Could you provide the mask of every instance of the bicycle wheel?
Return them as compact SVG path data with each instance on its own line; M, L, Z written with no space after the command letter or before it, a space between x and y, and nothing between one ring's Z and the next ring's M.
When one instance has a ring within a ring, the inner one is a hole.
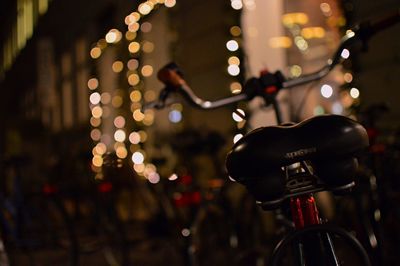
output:
M285 237L277 246L270 260L269 265L275 266L300 265L315 266L313 265L324 266L353 265L367 266L371 265L367 253L358 241L350 234L343 229L328 225L312 225L301 230L295 231Z
M30 265L51 266L55 265L66 266L72 266L77 265L77 246L75 237L72 226L62 205L55 199L46 197L36 196L26 201L14 214L10 213L6 214L8 227L5 237L6 247L10 262L10 265L20 266L21 265Z

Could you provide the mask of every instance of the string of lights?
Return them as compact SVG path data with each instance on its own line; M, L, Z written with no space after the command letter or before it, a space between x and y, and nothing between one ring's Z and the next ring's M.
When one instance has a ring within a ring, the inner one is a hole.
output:
M102 178L102 168L104 155L109 152L114 152L118 158L123 159L130 157L133 163L133 168L135 172L146 178L152 183L158 183L159 177L156 166L150 163L146 163L146 154L144 146L148 136L143 126L150 126L154 121L154 110L141 111L142 101L148 102L156 99L156 92L151 89L144 90L145 79L153 75L154 70L152 64L144 64L139 56L141 52L149 54L154 50L154 43L144 40L139 40L139 32L143 33L150 32L152 27L151 23L143 19L160 6L171 8L176 5L176 0L149 0L138 5L137 9L125 17L125 23L127 27L125 34L116 29L110 29L103 39L98 40L94 47L90 50L90 55L93 60L99 60L107 47L120 45L126 42L129 55L129 60L125 63L118 59L112 64L112 68L115 73L121 74L125 68L127 82L130 87L129 91L131 118L120 114L114 117L113 123L115 127L113 139L101 131L102 120L111 118L107 117L105 110L112 108L117 109L122 106L123 99L119 96L112 97L108 92L101 92L101 85L98 77L92 77L88 82L88 86L91 92L90 97L90 107L92 115L90 122L92 127L91 137L95 144L93 150L92 166L97 178ZM233 78L229 88L233 94L240 93L242 88L241 83L237 80L240 73L240 60L237 54L240 50L241 29L239 25L234 25L229 29L231 38L226 42L226 47L231 54L228 59L227 73ZM173 123L179 123L182 119L182 104L173 104L169 113L169 120ZM232 9L239 10L237 1L231 1ZM133 130L129 133L126 125L134 121ZM115 142L110 151L109 146L109 141ZM109 108L110 101L114 103Z
M153 124L155 115L153 110L142 111L142 103L152 101L157 97L155 91L149 87L145 89L146 79L154 75L154 66L142 58L143 53L150 57L155 48L155 44L145 39L145 34L151 31L153 25L144 18L162 6L172 9L176 4L176 0L147 0L138 5L137 9L126 16L124 21L127 28L124 33L117 29L110 29L102 39L98 40L90 51L90 55L93 60L98 60L108 47L125 46L129 55L126 60L115 60L112 64L112 71L124 78L128 86L130 115L120 110L124 104L124 97L122 90L118 89L112 94L106 91L102 91L99 77L91 77L88 82L91 115L90 122L92 127L91 137L94 142L92 163L97 179L102 177L101 171L104 155L113 151L120 160L130 158L133 163L133 168L136 173L147 178L151 183L157 183L160 179L155 165L148 163L144 146L148 137L145 127ZM270 39L269 45L278 48L290 48L294 43L300 52L307 52L309 48L308 42L312 39L319 39L325 37L325 30L321 27L300 27L308 23L308 16L304 13L287 13L282 16L282 23L292 35L292 37L283 36ZM242 30L240 23L229 27L229 37L225 44L228 51L227 66L227 73L232 78L229 87L232 94L239 94L242 90L241 77L243 68L241 60ZM244 109L239 107L232 112L232 118L239 132L245 130L246 118ZM231 8L240 14L242 8L253 9L257 8L254 0L230 0ZM182 104L173 104L169 113L169 122L178 123L182 121ZM109 136L102 131L102 125L105 119L113 119L114 131L113 136ZM359 97L360 91L356 88L352 87L342 99L349 102ZM329 98L334 94L334 88L328 84L324 84L320 87L322 97ZM321 3L321 10L332 25L332 13L327 3ZM289 66L290 77L296 77L302 74L302 68L298 65ZM343 76L344 82L351 84L353 78L351 73L347 72ZM242 137L243 133L236 133L233 139L234 143ZM341 55L344 59L350 56L348 51ZM324 112L324 110L317 110L314 112ZM111 113L110 109L117 110ZM110 113L115 114L112 118Z
M107 33L104 38L100 39L90 51L90 55L93 60L99 60L107 47L127 44L127 49L130 55L126 63L120 60L114 61L112 65L113 72L119 74L126 73L126 81L129 87L130 110L131 114L129 118L123 111L118 111L123 105L123 93L118 93L118 89L113 97L109 92L101 92L101 85L98 77L91 77L88 82L88 87L90 90L90 107L92 116L89 121L92 127L91 133L91 137L95 144L92 150L92 169L96 174L96 178L102 178L102 166L104 162L104 155L113 151L120 160L130 157L132 161L134 171L141 176L145 177L152 183L157 183L159 180L156 167L150 163L146 163L146 155L143 146L147 139L147 134L143 126L150 126L154 121L154 112L151 110L141 111L142 100L149 101L154 100L156 96L155 91L149 89L144 92L144 87L145 79L153 75L154 70L152 65L141 62L140 53L151 54L154 49L154 43L139 37L139 32L143 34L150 32L153 24L143 19L160 5L170 8L175 7L176 0L149 0L138 5L137 9L125 17L125 23L127 27L125 34L117 29L110 29ZM114 131L113 138L103 133L101 127L102 121L106 119L113 119ZM115 117L107 117L107 111L110 107L117 111Z

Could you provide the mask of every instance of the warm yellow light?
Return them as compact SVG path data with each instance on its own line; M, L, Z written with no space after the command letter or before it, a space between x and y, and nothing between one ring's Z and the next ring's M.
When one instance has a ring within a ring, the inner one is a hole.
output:
M138 174L139 172L139 174L144 172L145 168L145 166L142 162L142 164L134 164L134 169Z
M298 48L302 51L304 51L308 49L308 43L304 38L300 36L296 36L295 39L295 43Z
M228 63L230 65L240 65L240 60L239 58L235 56L231 56L230 58L229 56Z
M93 48L92 48L90 52L90 56L94 59L96 59L100 57L102 52L101 53L101 49L99 47L95 47Z
M133 41L137 36L137 33L135 32L127 31L125 34L125 39L129 41Z
M140 44L137 42L131 42L128 47L129 52L132 53L137 53L140 49Z
M97 127L100 126L101 122L101 120L102 119L98 118L91 117L90 119L90 123L93 127Z
M234 94L239 94L242 90L242 85L238 82L232 82L230 85L230 91Z
M139 13L143 15L146 15L150 13L152 9L152 6L148 3L150 2L146 2L141 4L140 4L138 8Z
M97 88L99 84L98 80L95 78L91 78L90 80L89 78L87 85L90 90L94 90L97 89Z
M142 106L140 102L132 102L130 109L132 113L136 110L139 109L141 109Z
M131 17L132 15L136 23L137 22L139 21L141 17L140 13L136 12L132 12L131 15Z
M95 155L94 157L93 155L92 164L97 167L101 167L103 163L103 158L99 155Z
M126 16L124 21L127 26L135 22L136 22L132 16L131 15L127 15L129 16Z
M96 155L102 155L106 153L107 149L106 145L103 143L101 142L97 144L94 149L96 150L94 151L98 154Z
M96 147L95 147L93 148L92 149L92 154L93 156L97 155L101 155L99 154L98 153L96 150Z
M106 34L105 39L107 43L116 43L120 41L122 37L122 36L121 32L116 29L112 29Z
M350 92L350 96L355 99L358 98L359 98L360 94L360 91L356 88L351 88Z
M117 95L112 98L112 102L111 103L114 108L118 108L122 106L123 102L123 98L121 96Z
M133 90L130 94L130 98L132 102L139 102L141 100L142 96L141 92L138 90Z
M353 75L350 73L345 73L343 77L344 77L345 82L350 83L351 83L353 79Z
M182 112L183 110L183 105L180 103L175 103L171 105L171 109L172 109Z
M290 67L290 75L293 77L299 77L302 73L302 68L298 65L294 65Z
M355 32L354 32L351 30L347 30L346 32L346 36L349 38L351 38L355 36Z
M240 36L242 32L240 27L238 26L233 26L230 28L230 32L232 36L236 37Z
M46 13L48 9L49 0L48 2L48 0L39 0L38 3L38 11L40 15L42 15Z
M150 163L146 165L145 168L144 172L145 176L146 176L152 173L157 171L157 169L155 165Z
M115 61L112 65L112 70L116 73L118 73L122 71L124 66L122 62L120 61Z
M328 16L332 15L332 12L331 8L329 4L324 2L325 3L321 3L320 6L321 11L325 14L324 15Z
M148 137L146 132L142 130L138 132L140 136L141 142L145 142L147 140L147 136Z
M134 120L139 122L143 120L144 118L144 114L138 109L133 112L133 116Z
M118 158L123 159L127 157L128 153L126 148L122 146L121 146L117 148L116 149L116 154Z
M246 120L241 120L243 121L238 122L236 125L238 129L243 129L246 124Z
M318 38L322 38L325 37L325 32L324 28L320 27L306 27L301 30L301 35L306 39Z
M138 23L133 23L129 25L128 28L129 31L134 33L138 31L140 27L140 24Z
M125 17L125 23L126 25L130 25L134 23L138 22L141 16L138 12L132 12L131 14Z
M152 110L146 110L144 114L145 116L143 120L143 123L147 126L149 126L153 124L154 120L154 111Z
M128 77L128 83L132 86L133 86L137 85L140 81L140 79L139 75L138 75L134 73L132 75L131 73Z
M117 142L114 143L114 150L118 149L120 147L125 147L125 144L122 142L117 141Z
M271 48L287 48L291 47L292 43L292 41L289 37L285 36L281 36L279 37L273 37L269 39L269 44Z
M142 67L141 72L144 77L148 77L152 75L153 73L153 67L150 65L146 65Z
M99 39L97 43L97 47L98 47L103 50L104 49L108 46L108 44L106 40L104 39Z
M99 106L95 106L92 110L92 116L95 118L100 118L103 114L103 109Z
M169 8L171 8L175 6L176 4L176 0L165 0L164 3L165 6Z
M300 13L300 12L298 13L288 13L283 15L282 17L282 21L284 25L288 27L292 27L295 24L303 25L307 23L309 20L308 16L304 13Z
M349 91L345 90L340 92L340 101L344 108L348 108L352 106L355 100L350 94Z

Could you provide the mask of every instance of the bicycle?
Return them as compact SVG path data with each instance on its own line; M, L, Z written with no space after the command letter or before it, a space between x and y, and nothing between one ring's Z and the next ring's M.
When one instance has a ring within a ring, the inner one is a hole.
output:
M202 254L207 253L208 265L210 260L214 259L213 254L207 252L216 248L226 251L221 253L226 255L229 250L229 244L233 231L233 226L226 226L221 217L232 215L225 192L227 187L222 172L220 153L225 143L224 139L217 132L205 130L201 132L193 130L188 130L172 135L171 145L178 158L174 164L174 175L168 179L161 179L154 187L158 196L165 207L170 210L169 218L165 221L164 226L169 236L182 255L184 265L204 265L200 259ZM205 160L213 165L207 172L207 178L201 180L194 173L204 165ZM218 227L218 234L208 234L209 239L198 239L199 232L208 231L210 227ZM161 168L167 161L158 157L152 162Z
M181 203L177 202L179 206L184 207L187 212L191 214L183 222L182 232L185 236L185 253L187 254L186 265L219 265L223 263L230 263L233 256L233 248L237 242L237 238L233 222L226 221L227 216L233 218L233 210L229 196L230 184L220 177L225 175L220 163L219 152L225 143L221 135L215 132L205 130L201 132L190 130L179 134L179 143L173 144L173 149L183 156L184 167L196 173L196 165L191 164L192 158L203 157L207 157L213 171L209 171L207 179L202 182L198 182L198 177L181 176L178 180L183 180L182 184L189 179L193 189L188 186L184 186L190 193L181 194ZM215 230L215 234L209 234L210 230Z
M10 191L6 190L0 194L1 198L1 203L0 221L2 236L4 242L10 265L58 265L73 266L77 265L78 257L78 250L76 238L72 224L62 203L57 193L57 187L48 184L44 184L40 191L34 191L29 194L23 191L23 176L22 171L29 163L29 159L22 157L12 157L4 161L3 164L5 170L4 177L9 183Z
M338 265L342 264L337 247L346 244L358 255L358 262L364 265L370 265L368 255L357 239L343 229L327 224L319 215L313 193L329 190L339 194L350 191L354 186L358 154L367 148L369 143L366 131L359 123L346 117L334 115L313 117L297 124L265 127L254 130L236 142L227 157L226 164L229 176L245 186L263 209L276 209L286 202L290 205L292 220L296 229L287 235L275 248L269 261L273 265L281 265L281 263L295 263L299 265ZM273 105L279 125L281 121L279 108L275 98L279 90L295 87L325 77L342 59L341 55L344 49L349 49L360 43L364 43L377 32L397 23L400 19L399 10L396 13L378 21L363 23L347 32L333 57L326 65L316 72L286 81L281 72L264 73L258 78L252 78L247 81L241 94L214 101L206 101L196 96L183 78L181 72L175 64L170 64L159 71L158 77L166 86L161 92L158 100L146 106L160 109L166 106L169 95L173 92L180 94L193 106L203 109L213 109L238 102L251 100L256 96L261 96L267 105ZM292 256L286 256L289 245L293 247ZM333 240L341 239L340 245L334 245Z
M88 159L84 154L80 154L79 160L70 161L65 159L68 155L64 155L64 160L55 163L52 167L53 172L64 174L52 182L65 182L59 185L67 211L68 216L74 229L76 239L78 258L78 265L85 265L89 263L96 263L100 265L128 265L128 249L125 228L117 214L116 205L116 195L115 176L119 175L119 168L122 164L110 155L105 156L105 161L103 169L104 179L95 179L90 176L90 163ZM71 177L78 177L82 180L74 179Z

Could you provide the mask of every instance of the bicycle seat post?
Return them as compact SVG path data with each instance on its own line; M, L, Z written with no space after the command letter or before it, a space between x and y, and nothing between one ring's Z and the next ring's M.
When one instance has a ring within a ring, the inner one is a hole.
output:
M290 200L290 207L293 221L296 229L301 229L306 226L320 224L320 219L318 211L315 200L313 194L306 194L308 195L303 195L292 197Z

